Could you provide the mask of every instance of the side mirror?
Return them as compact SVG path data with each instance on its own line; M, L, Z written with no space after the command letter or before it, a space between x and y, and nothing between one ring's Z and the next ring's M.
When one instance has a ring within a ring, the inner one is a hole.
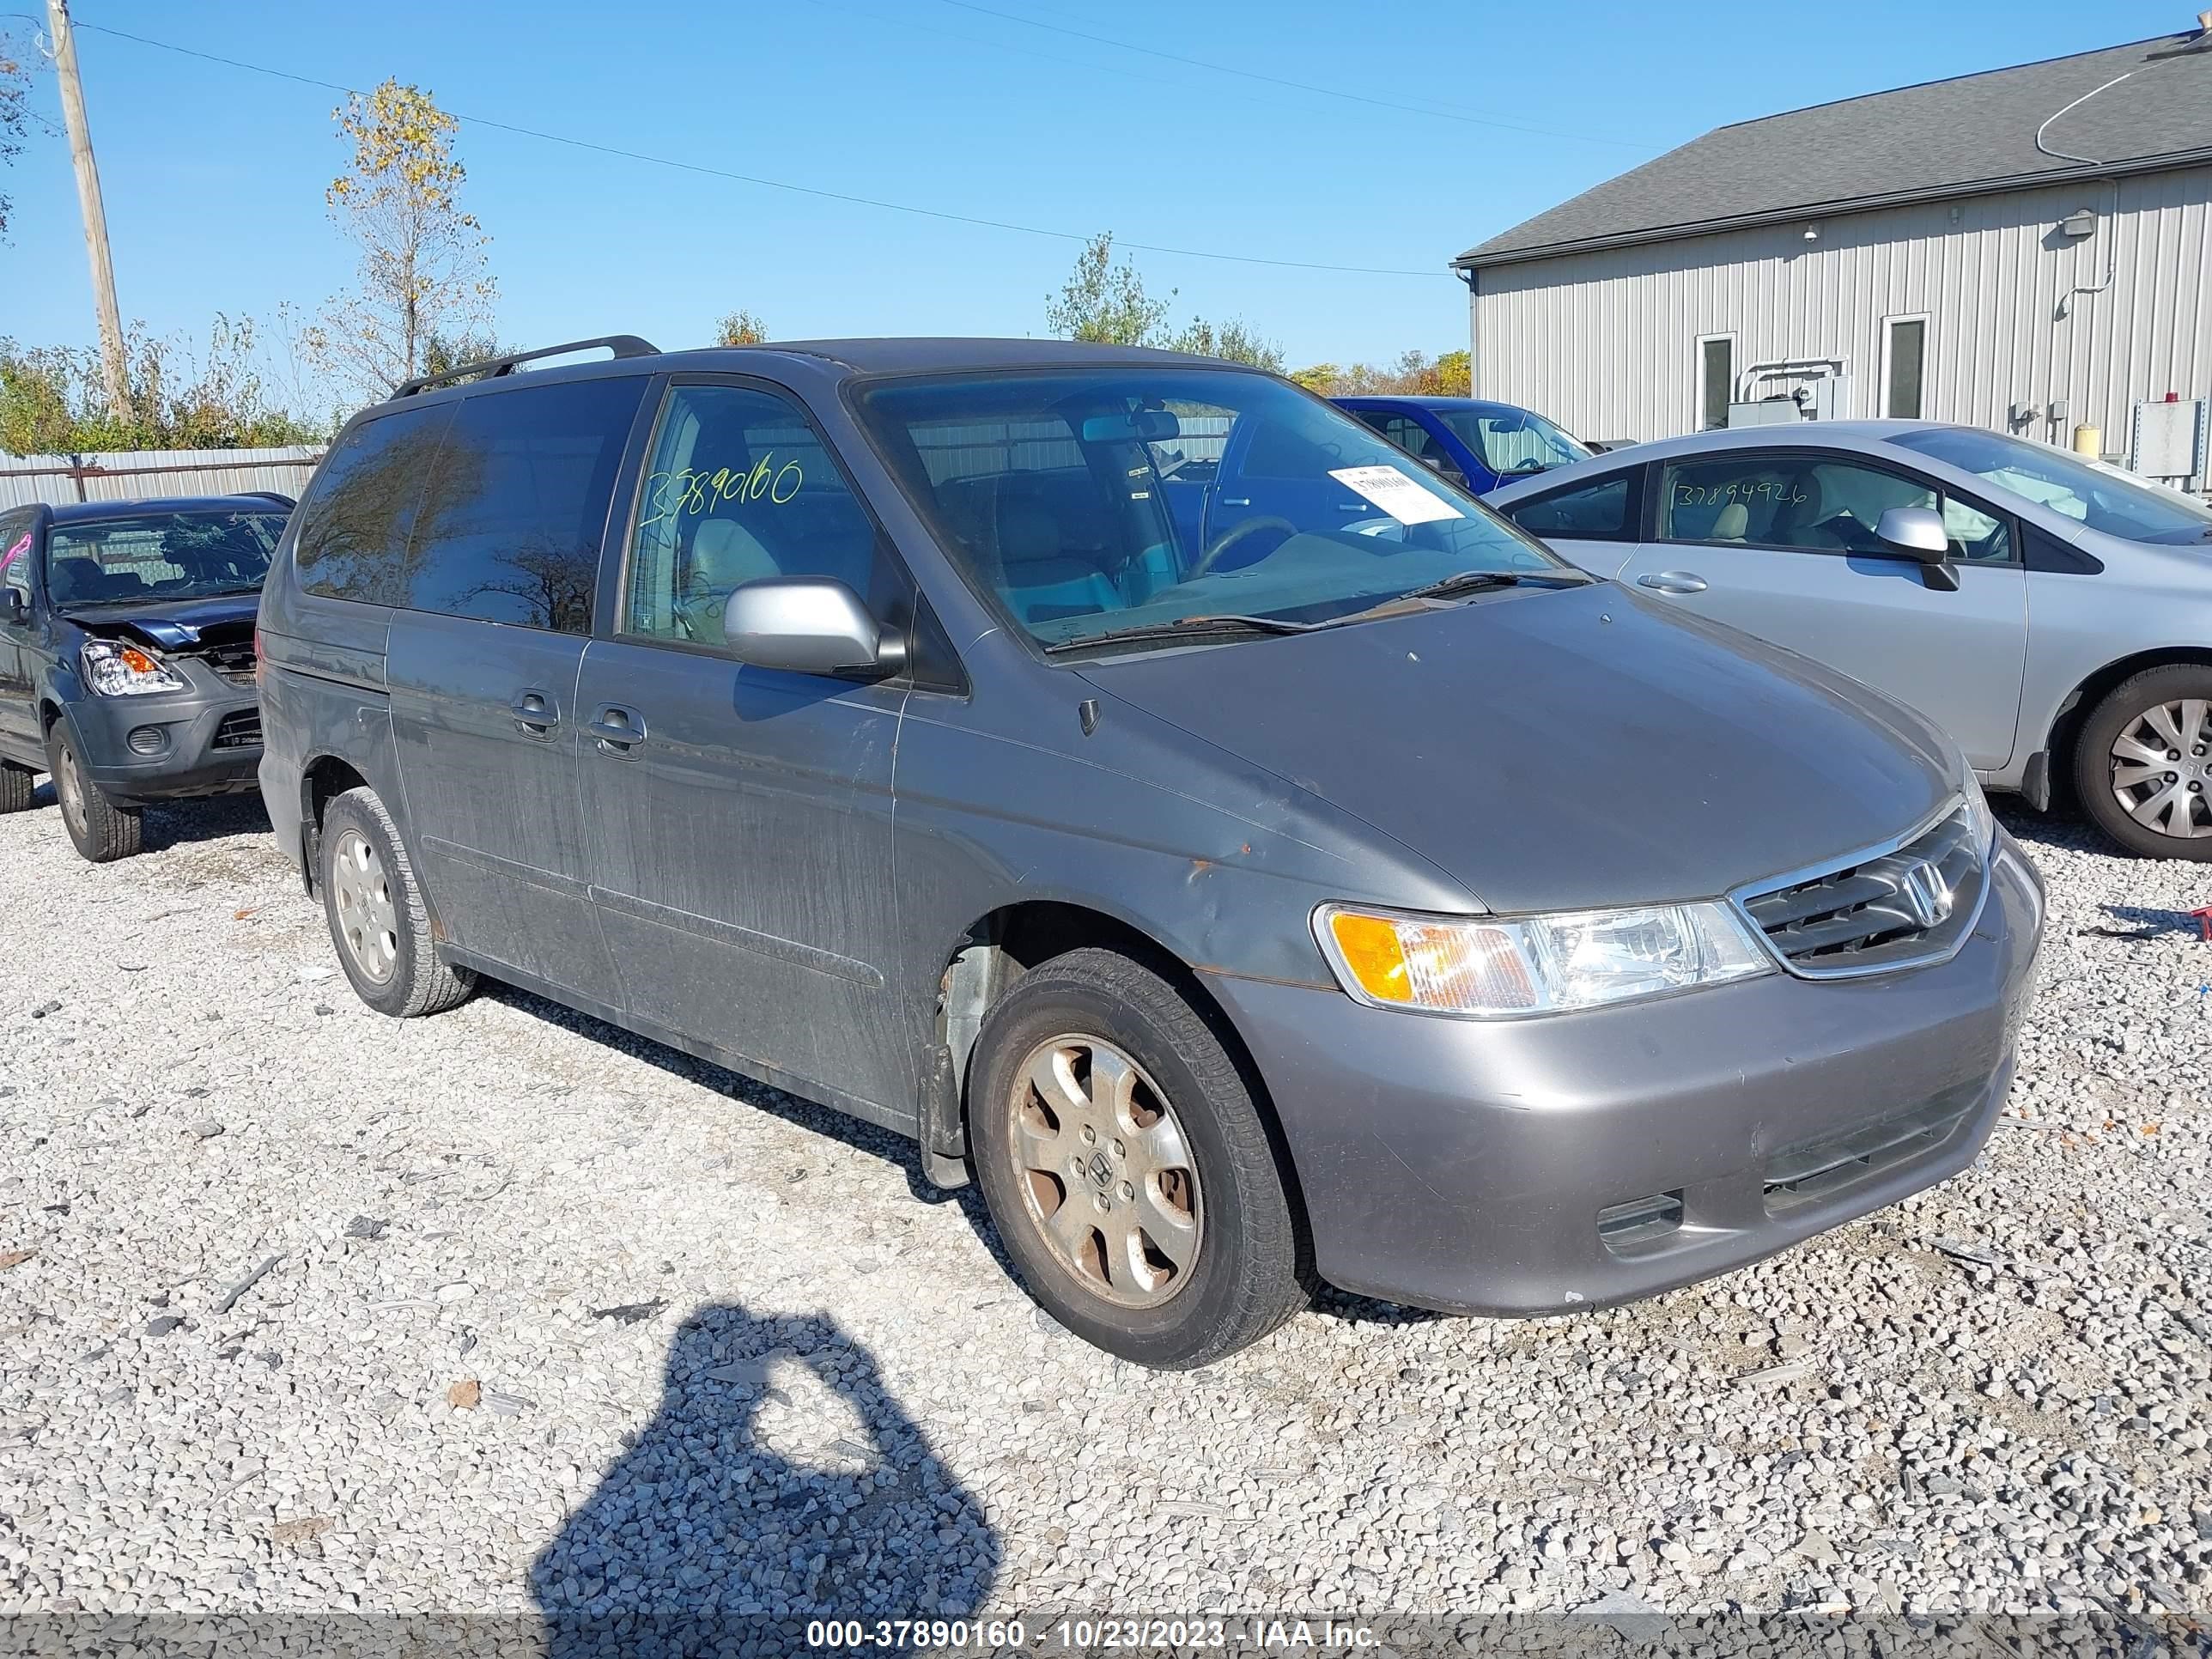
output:
M1951 562L1950 542L1939 512L1927 507L1900 507L1887 508L1881 514L1875 530L1876 538L1888 548L1922 564L1923 583L1931 589L1955 592L1960 583Z
M28 618L28 607L27 596L20 589L11 586L0 590L0 593L4 593L4 599L0 599L0 620L13 625L22 625Z
M731 592L723 609L723 630L728 650L741 664L793 672L822 675L862 671L893 673L904 665L905 641L883 629L856 593L842 581L812 577L775 577L744 583Z

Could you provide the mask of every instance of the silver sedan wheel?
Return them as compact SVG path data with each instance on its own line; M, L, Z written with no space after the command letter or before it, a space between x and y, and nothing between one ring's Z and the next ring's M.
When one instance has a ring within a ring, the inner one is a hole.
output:
M379 984L389 981L396 969L398 947L396 912L386 872L378 851L357 831L349 829L342 831L334 847L331 882L339 933L349 957L364 976Z
M1205 1213L1195 1164L1174 1110L1152 1079L1117 1046L1094 1036L1066 1033L1039 1045L1021 1066L1007 1107L1017 1178L1027 1216L1060 1265L1086 1291L1121 1307L1145 1308L1163 1303L1182 1289L1193 1274L1202 1238Z
M2139 823L2159 834L2181 839L2212 836L2212 801L2207 801L2207 786L2212 786L2212 726L2207 726L2212 702L2203 699L2186 699L2152 705L2127 723L2111 747L2112 787L2116 801Z

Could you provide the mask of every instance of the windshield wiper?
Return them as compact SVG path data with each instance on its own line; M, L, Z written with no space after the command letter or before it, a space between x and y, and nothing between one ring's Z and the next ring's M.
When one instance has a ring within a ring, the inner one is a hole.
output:
M1217 632L1247 631L1275 634L1304 633L1328 624L1297 623L1285 619L1247 615L1224 614L1192 617L1131 626L1052 642L1041 648L1048 654L1106 643L1133 640L1199 636Z
M1404 592L1389 603L1446 598L1490 589L1528 584L1577 586L1587 585L1594 579L1580 572L1563 570L1535 572L1486 571L1462 571Z

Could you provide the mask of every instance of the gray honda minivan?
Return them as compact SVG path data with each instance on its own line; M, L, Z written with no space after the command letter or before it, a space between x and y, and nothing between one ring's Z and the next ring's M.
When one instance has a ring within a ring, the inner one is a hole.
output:
M616 336L604 360L525 369L520 355L406 386L348 425L277 549L260 614L266 803L362 998L395 1017L447 1009L489 975L915 1137L931 1181L979 1183L1009 1255L1037 1301L1090 1341L1146 1364L1194 1366L1257 1340L1301 1304L1313 1280L1437 1310L1525 1316L1619 1303L1739 1266L1943 1178L1972 1159L2006 1091L2041 921L2041 886L1949 740L1901 706L1813 664L1583 574L1325 402L1276 376L1205 358L1059 342L854 341L668 353Z

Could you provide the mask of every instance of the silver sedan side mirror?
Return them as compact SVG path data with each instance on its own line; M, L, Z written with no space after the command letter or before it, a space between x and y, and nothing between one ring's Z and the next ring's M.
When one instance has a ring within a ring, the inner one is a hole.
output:
M904 664L904 641L879 624L857 594L842 581L812 577L775 577L744 583L730 592L723 611L724 636L731 655L749 665L820 676L866 670L892 673Z
M1940 513L1927 507L1898 507L1886 509L1881 515L1875 532L1878 540L1901 555L1917 561L1923 566L1923 579L1928 587L1946 591L1955 590L1960 584L1951 562L1951 544Z

